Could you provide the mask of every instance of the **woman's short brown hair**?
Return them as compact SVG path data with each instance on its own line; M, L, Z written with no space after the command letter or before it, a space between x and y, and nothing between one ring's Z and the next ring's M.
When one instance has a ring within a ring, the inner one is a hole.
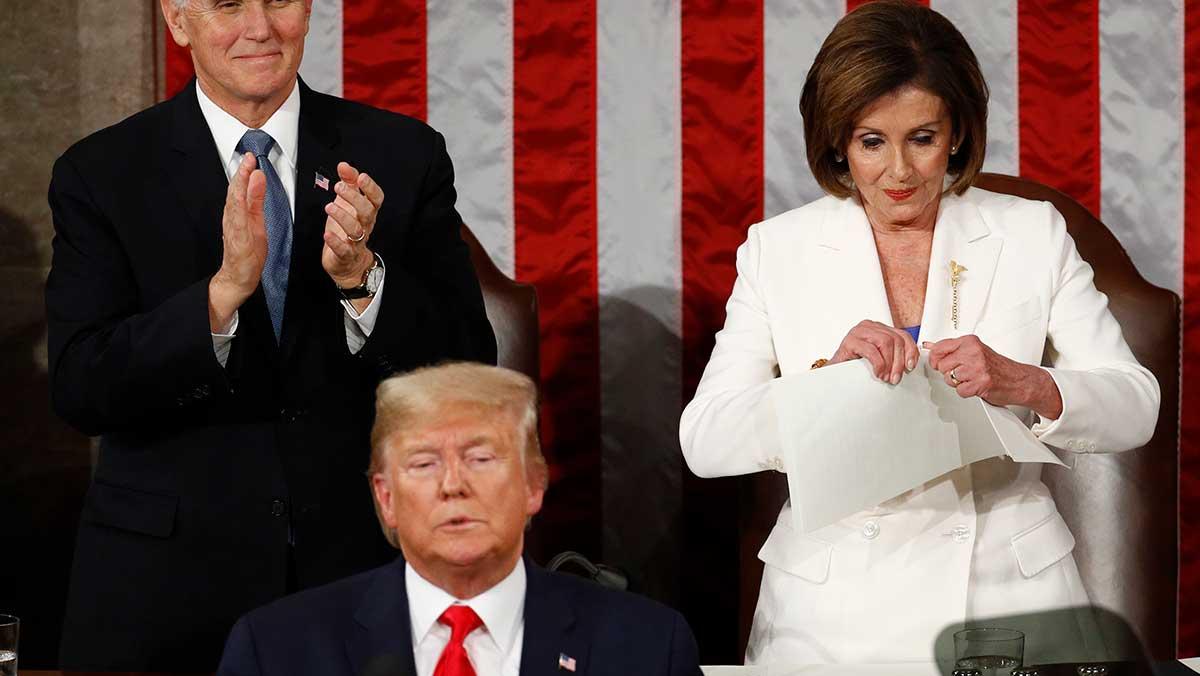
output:
M810 168L819 185L832 196L848 197L855 193L846 180L850 169L843 156L855 124L865 109L876 100L909 84L940 97L949 109L959 150L950 157L948 172L956 178L947 189L961 195L973 183L981 168L985 157L988 89L975 55L959 31L942 14L908 0L874 0L843 17L823 43L806 78L800 103Z

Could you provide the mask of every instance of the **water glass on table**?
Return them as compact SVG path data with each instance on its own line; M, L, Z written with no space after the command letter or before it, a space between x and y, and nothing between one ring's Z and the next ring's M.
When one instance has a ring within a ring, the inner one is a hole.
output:
M17 676L17 658L19 631L19 619L15 616L0 614L0 676Z
M1020 631L1011 629L986 627L962 630L954 634L956 669L977 669L981 676L1009 676L1015 668L1023 665L1024 634Z

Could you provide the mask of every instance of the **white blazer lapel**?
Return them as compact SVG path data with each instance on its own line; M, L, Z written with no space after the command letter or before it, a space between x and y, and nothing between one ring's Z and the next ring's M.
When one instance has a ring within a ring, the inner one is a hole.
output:
M953 195L946 195L943 199L935 228L929 268L920 339L925 342L971 334L979 320L988 296L1003 243L1001 238L992 235L978 208L972 201ZM960 272L958 286L958 317L957 328L952 320L953 296L950 265L952 260L965 269Z
M821 294L827 301L827 312L823 315L828 319L843 317L850 327L867 318L891 326L892 320L873 233L863 208L855 199L841 200L841 212L825 218L821 226L821 233L818 241L820 266L814 272L813 278L829 286Z

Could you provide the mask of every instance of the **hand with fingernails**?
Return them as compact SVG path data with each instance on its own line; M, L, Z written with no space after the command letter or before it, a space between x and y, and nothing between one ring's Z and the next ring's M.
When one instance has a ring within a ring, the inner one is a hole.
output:
M866 359L870 364L874 375L881 380L895 384L899 383L904 373L912 370L916 366L919 354L916 344L908 332L871 320L863 320L848 332L827 364L833 364L860 358Z
M333 186L337 197L324 208L327 216L323 238L324 244L321 256L322 267L340 288L351 288L361 284L364 273L374 264L374 255L367 245L384 199L384 192L372 178L346 162L339 162L336 169L340 180Z
M996 406L1016 405L1032 409L1045 419L1057 419L1062 413L1063 405L1060 392L1052 377L1044 369L1015 361L997 353L973 334L960 337L922 343L922 348L929 349L929 365L943 375L945 382L964 398L976 396Z
M267 235L264 220L264 201L266 193L266 176L258 167L254 153L246 152L228 186L222 218L222 239L223 251L221 266L209 282L209 311L210 327L213 333L223 333L231 322L234 314L259 285L268 252Z
M1062 414L1063 406L1060 392L1052 377L1043 369L1011 360L994 351L973 334L934 342L923 342L921 347L929 350L929 365L943 375L945 382L964 398L977 396L991 404L999 406L1016 405L1032 409L1045 419L1056 419ZM909 332L870 320L863 320L849 331L827 364L833 364L861 358L869 362L874 376L883 381L898 385L904 374L915 369L919 356L918 349Z

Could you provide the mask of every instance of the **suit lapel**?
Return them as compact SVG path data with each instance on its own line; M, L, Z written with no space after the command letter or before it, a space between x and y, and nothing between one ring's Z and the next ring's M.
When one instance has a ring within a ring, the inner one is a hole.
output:
M831 213L822 223L818 246L818 260L821 264L814 272L814 278L829 286L822 296L825 307L819 314L840 339L850 327L865 319L873 320L891 326L893 322L885 288L875 240L864 210L855 199L840 201L840 212Z
M352 674L360 674L374 660L390 658L393 669L386 672L402 676L416 676L408 602L405 583L403 559L398 558L392 564L379 570L363 597L354 617L356 625L345 644L347 656L352 666Z
M166 168L170 181L184 208L187 220L195 233L201 260L200 269L208 273L215 272L220 265L222 253L222 217L228 182L209 128L200 110L193 81L171 100L170 135L171 157Z
M934 234L922 320L921 341L934 341L973 333L989 294L1003 240L993 235L973 201L949 194L943 200ZM966 269L959 274L958 328L952 321L953 297L950 264L951 259Z
M298 129L297 173L295 187L295 216L293 226L293 246L283 329L280 344L282 357L285 362L292 354L304 331L313 325L313 318L303 317L296 313L325 309L340 316L341 309L333 292L333 285L320 263L325 219L324 206L334 198L332 188L338 179L336 174L337 156L335 152L340 136L325 106L326 102L300 81L301 102ZM318 188L315 179L318 172L329 181L329 189ZM330 303L312 303L312 296L329 296Z
M200 110L194 80L173 99L170 131L172 156L166 170L194 233L198 248L199 268L206 274L214 273L220 267L222 258L222 221L229 181L206 120ZM275 349L263 290L259 286L238 311L239 336L247 336L242 340L256 340L261 354L274 355Z
M576 631L577 621L569 590L554 584L551 574L526 561L527 585L524 615L524 635L519 673L523 676L562 676L572 672L559 668L560 656L575 660L574 675L588 674L588 644L585 637Z

